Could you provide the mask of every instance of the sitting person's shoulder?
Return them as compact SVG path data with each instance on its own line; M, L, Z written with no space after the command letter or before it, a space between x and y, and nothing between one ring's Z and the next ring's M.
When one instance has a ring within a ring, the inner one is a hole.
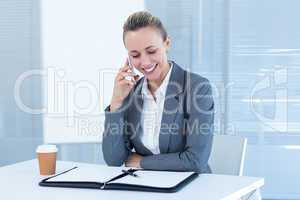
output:
M186 75L186 81L190 83L189 84L193 87L194 86L201 85L205 86L210 87L210 81L205 77L200 75L200 74L184 69L178 65L177 65L180 69L184 71Z
M206 77L202 76L199 74L192 72L187 71L187 76L190 80L192 84L192 85L197 84L201 84L205 85L206 84L210 85L210 82Z

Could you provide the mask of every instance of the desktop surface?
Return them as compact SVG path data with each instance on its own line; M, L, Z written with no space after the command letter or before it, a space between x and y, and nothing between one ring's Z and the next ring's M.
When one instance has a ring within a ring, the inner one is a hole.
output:
M125 199L153 200L158 199L182 199L197 200L201 199L210 200L229 199L227 200L237 199L263 186L264 182L263 178L236 176L209 174L201 174L193 181L176 193L163 193L147 192L127 191L82 189L47 187L42 187L37 184L47 176L39 176L38 163L36 159L27 161L6 166L0 168L0 174L1 180L0 184L1 192L1 196L6 199L17 200L23 199L38 200L45 200L66 199L79 200L86 199L93 200L106 199L119 200L120 198ZM75 166L83 166L96 167L100 165L80 163L61 161L57 161L57 174ZM123 170L121 166L119 170Z

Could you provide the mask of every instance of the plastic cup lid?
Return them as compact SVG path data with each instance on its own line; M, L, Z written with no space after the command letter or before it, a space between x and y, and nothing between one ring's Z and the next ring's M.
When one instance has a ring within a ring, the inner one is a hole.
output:
M57 152L58 150L56 146L57 145L39 145L36 150L37 153L46 153L53 152Z

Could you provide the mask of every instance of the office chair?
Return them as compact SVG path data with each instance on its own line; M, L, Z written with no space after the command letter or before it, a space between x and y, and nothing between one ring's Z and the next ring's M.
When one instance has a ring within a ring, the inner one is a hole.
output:
M235 175L242 176L243 174L244 162L247 143L247 139L240 136L222 135L214 135L214 137L212 147L212 151L209 160L209 164L211 168L213 174L218 174Z

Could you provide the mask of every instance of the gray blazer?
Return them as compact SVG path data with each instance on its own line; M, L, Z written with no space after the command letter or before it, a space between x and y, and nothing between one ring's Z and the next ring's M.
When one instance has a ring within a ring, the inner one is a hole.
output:
M185 171L195 171L199 173L210 173L211 171L208 164L208 160L210 155L213 137L214 109L214 105L211 86L208 80L196 74L185 71L174 62L167 88L159 136L159 144L160 154L153 155L151 151L144 146L140 138L143 133L141 118L141 114L143 106L143 97L141 91L144 79L140 79L125 100L120 108L114 112L109 112L109 105L105 110L105 127L102 147L104 158L107 164L113 166L121 166L132 152L134 147L135 152L145 157L140 162L141 168L156 170Z

